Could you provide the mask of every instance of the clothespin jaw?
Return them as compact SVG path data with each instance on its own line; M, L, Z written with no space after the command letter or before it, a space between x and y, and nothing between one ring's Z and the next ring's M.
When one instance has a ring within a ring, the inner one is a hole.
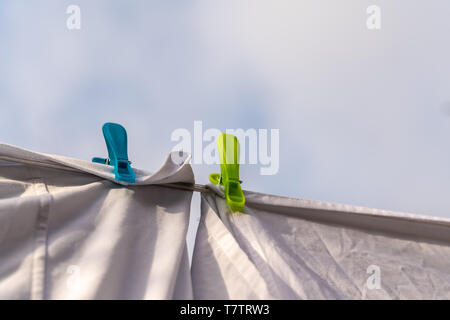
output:
M107 147L108 153L108 159L95 157L91 160L94 162L114 166L115 180L131 183L135 183L135 175L128 159L127 146L127 134L125 128L119 124L113 123L105 123L102 128L103 133Z
M221 184L224 188L224 192L226 201L233 211L242 211L245 204L245 198L241 186L242 181L239 180L239 158L240 146L238 140L234 135L223 133L217 137L217 143L219 154L221 173L214 173L210 174L209 179L211 183L216 185Z

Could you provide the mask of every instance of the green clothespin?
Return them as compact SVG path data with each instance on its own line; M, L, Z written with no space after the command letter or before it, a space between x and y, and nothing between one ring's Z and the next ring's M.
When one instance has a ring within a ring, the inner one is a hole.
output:
M216 185L221 184L224 188L224 192L227 204L230 206L233 212L237 211L242 212L245 202L245 198L241 186L242 181L239 180L239 158L240 146L238 140L234 135L223 133L217 137L217 142L219 154L221 173L213 173L209 175L209 179L212 184Z

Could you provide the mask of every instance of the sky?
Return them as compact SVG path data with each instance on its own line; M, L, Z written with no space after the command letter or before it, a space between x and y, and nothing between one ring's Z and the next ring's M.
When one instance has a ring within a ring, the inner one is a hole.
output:
M244 189L260 192L450 218L450 44L448 40L450 3L445 0L370 0L294 0L160 1L103 0L39 1L7 0L0 2L0 109L0 141L38 152L57 154L89 160L94 156L107 156L100 126L106 122L119 122L128 130L129 156L136 168L156 171L176 143L170 140L175 129L185 128L193 133L194 121L202 121L204 129L280 129L279 171L274 175L260 175L260 165L243 165L240 170ZM381 8L381 30L368 30L366 7L375 4ZM78 5L81 10L81 30L69 30L66 25L68 5ZM219 170L218 165L194 164L197 183L208 184L208 174ZM194 219L198 219L198 194L193 204Z

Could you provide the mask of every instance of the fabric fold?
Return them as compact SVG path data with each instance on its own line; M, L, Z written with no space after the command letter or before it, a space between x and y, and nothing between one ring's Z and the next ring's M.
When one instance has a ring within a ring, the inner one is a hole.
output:
M252 299L256 297L268 299L450 299L450 220L325 202L290 198L245 191L246 201L245 213L231 213L225 202L221 189L215 186L209 186L215 194L202 196L202 216L197 234L197 241L194 249L192 271L194 299ZM239 258L230 254L234 252L239 253Z
M0 160L56 168L87 173L112 181L118 184L129 185L129 183L120 181L116 181L112 166L56 155L52 155L29 151L13 146L6 144L0 144ZM162 166L154 173L134 168L136 176L136 181L133 185L160 184L181 182L184 183L194 183L194 176L191 167L189 163L191 155L186 152L170 152L166 158Z
M192 191L163 187L163 183L193 183L194 179L188 155L178 164L173 163L170 154L160 169L153 174L136 168L137 183L132 185L117 184L110 167L76 159L31 152L7 145L0 145L0 299L173 299L192 299L192 290L188 257L186 250L186 236L189 219Z

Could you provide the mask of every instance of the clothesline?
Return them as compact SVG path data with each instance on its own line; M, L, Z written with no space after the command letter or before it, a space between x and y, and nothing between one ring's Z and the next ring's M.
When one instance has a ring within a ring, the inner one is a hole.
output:
M171 184L164 184L160 186L166 186L184 190L187 190L196 192L207 193L211 192L211 191L206 185L200 184L196 184L178 183L175 183Z

